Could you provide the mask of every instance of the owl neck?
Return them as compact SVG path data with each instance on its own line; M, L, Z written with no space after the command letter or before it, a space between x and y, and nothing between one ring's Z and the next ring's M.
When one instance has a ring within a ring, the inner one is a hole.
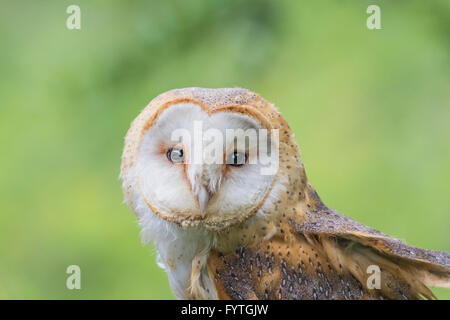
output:
M171 222L165 220L149 210L139 217L139 223L141 227L141 241L145 244L152 241L158 251L157 260L158 266L164 269L168 275L169 282L172 290L178 299L186 299L190 298L192 272L194 261L196 257L206 257L214 241L214 235L210 232L201 228L183 228Z

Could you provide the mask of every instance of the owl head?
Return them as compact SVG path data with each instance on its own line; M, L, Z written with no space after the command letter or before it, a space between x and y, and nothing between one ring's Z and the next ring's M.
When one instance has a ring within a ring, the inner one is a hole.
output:
M121 169L125 199L137 215L154 214L165 220L185 227L200 226L210 230L219 230L248 219L262 207L277 184L305 183L303 166L291 130L274 106L254 93L244 89L218 89L186 88L168 91L153 99L133 122L126 136Z

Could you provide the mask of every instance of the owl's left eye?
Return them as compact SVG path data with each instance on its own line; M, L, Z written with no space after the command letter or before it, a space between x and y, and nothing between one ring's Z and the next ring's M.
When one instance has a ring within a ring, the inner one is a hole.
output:
M167 151L166 155L169 161L170 161L173 163L184 163L184 154L183 149L177 148L171 148Z
M232 153L227 157L226 164L237 167L240 167L247 163L247 158L248 158L246 153L244 152L235 151Z

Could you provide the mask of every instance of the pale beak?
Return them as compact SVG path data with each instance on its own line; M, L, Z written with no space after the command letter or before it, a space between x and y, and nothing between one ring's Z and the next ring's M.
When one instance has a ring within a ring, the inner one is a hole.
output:
M199 205L202 218L204 218L206 211L206 207L210 198L210 196L208 192L204 186L200 186L198 189L197 196L198 203Z
M215 193L220 183L220 166L215 167L213 166L191 165L189 168L188 175L194 196L195 196L199 206L201 216L203 219L206 215L207 207L209 201Z

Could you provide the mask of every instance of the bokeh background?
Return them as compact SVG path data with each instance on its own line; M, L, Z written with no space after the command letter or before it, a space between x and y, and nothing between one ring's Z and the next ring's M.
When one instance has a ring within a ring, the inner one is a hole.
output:
M450 251L450 2L444 0L370 1L366 0L320 1L251 1L247 0L167 1L22 1L2 0L0 15L0 196L0 299L173 299L165 273L156 266L154 248L140 245L136 218L124 204L118 177L124 136L132 120L154 96L169 89L191 86L212 87L245 87L257 92L277 105L295 132L310 180L328 205L363 223L420 247ZM66 290L66 267L72 264L80 265L82 273L82 290ZM380 5L382 30L366 29L367 8L370 4ZM68 30L66 7L75 3L81 7L81 30ZM438 297L450 299L450 290L434 290Z

